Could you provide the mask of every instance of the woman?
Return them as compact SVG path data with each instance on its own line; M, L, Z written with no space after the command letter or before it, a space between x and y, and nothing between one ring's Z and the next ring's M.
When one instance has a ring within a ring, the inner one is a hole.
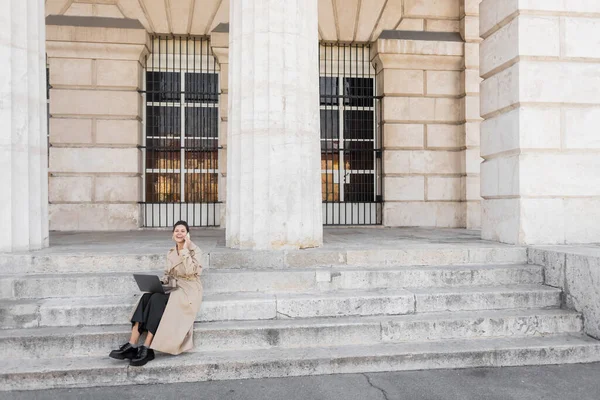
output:
M162 283L172 288L169 294L151 293L146 293L142 296L135 309L131 319L133 325L129 341L116 350L112 351L109 356L119 360L129 359L132 366L142 366L154 358L154 350L176 355L193 348L193 325L202 300L202 286L199 278L202 270L201 266L197 259L198 247L191 242L189 235L189 225L184 221L178 221L173 228L173 239L176 244L168 253L165 274L161 279ZM136 347L140 336L145 330L147 334L143 346Z

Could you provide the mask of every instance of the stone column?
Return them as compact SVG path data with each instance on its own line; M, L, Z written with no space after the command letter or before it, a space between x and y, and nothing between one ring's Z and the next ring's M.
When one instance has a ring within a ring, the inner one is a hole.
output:
M318 13L316 0L275 1L263 0L239 0L231 3L230 18L229 111L228 131L226 245L234 248L257 249L274 249L315 247L322 244L322 221L319 126Z
M0 4L0 185L0 252L23 251L38 249L48 246L48 180L46 78L44 11L44 2L40 0L2 0Z
M600 2L529 0L513 1L483 0L480 9L480 32L484 40L481 46L481 75L484 79L481 90L481 113L485 120L482 125L481 151L485 161L482 166L482 193L483 199L482 238L509 243L528 244L597 243L600 232L600 138L598 131L600 120Z

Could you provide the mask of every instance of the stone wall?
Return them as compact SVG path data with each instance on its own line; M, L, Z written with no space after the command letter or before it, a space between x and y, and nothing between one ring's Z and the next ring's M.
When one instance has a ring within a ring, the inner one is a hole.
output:
M481 47L481 75L484 79L481 94L481 112L483 117L481 151L485 161L482 167L482 193L483 199L482 238L510 243L529 244L597 243L600 231L600 138L598 131L600 116L600 2L530 0L508 2L492 0L484 0L481 5L480 31L484 41Z
M584 315L584 331L591 336L600 340L600 250L596 248L580 246L556 246L552 247L533 247L528 249L528 263L545 266L545 285L561 288L564 292L563 299L563 307L576 310Z
M141 94L137 91L142 88L142 60L148 51L146 30L135 20L59 16L47 18L47 52L50 76L50 99L49 216L51 230L113 230L138 228L140 221L139 202L141 198L141 152L137 146L141 144L142 114Z
M411 226L464 227L466 223L464 195L464 93L460 80L464 69L464 46L459 34L416 34L386 31L373 48L372 58L377 70L378 95L383 95L384 199L384 226Z

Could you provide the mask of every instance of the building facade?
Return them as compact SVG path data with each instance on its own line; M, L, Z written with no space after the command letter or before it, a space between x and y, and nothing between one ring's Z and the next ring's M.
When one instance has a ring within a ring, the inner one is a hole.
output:
M1 225L10 227L1 239L3 251L43 247L48 230L123 230L168 226L180 218L194 226L225 226L230 247L270 249L313 247L322 243L322 225L361 225L482 228L482 238L521 244L589 243L598 240L600 209L600 41L600 4L582 1L564 2L541 0L323 0L270 2L266 0L55 0L23 2L10 0L3 11L2 52L11 62L2 66L3 126L10 126L0 145L4 164ZM49 90L43 83L47 71Z

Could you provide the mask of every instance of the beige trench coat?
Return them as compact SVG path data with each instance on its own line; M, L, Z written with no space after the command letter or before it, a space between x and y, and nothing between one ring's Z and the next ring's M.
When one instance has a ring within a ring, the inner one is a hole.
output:
M175 247L170 249L167 256L167 264L162 282L175 288L170 294L166 308L150 347L155 350L166 353L176 355L193 348L193 333L194 323L202 301L203 288L200 279L202 268L197 258L198 247L191 242L190 250L184 249L178 253Z

